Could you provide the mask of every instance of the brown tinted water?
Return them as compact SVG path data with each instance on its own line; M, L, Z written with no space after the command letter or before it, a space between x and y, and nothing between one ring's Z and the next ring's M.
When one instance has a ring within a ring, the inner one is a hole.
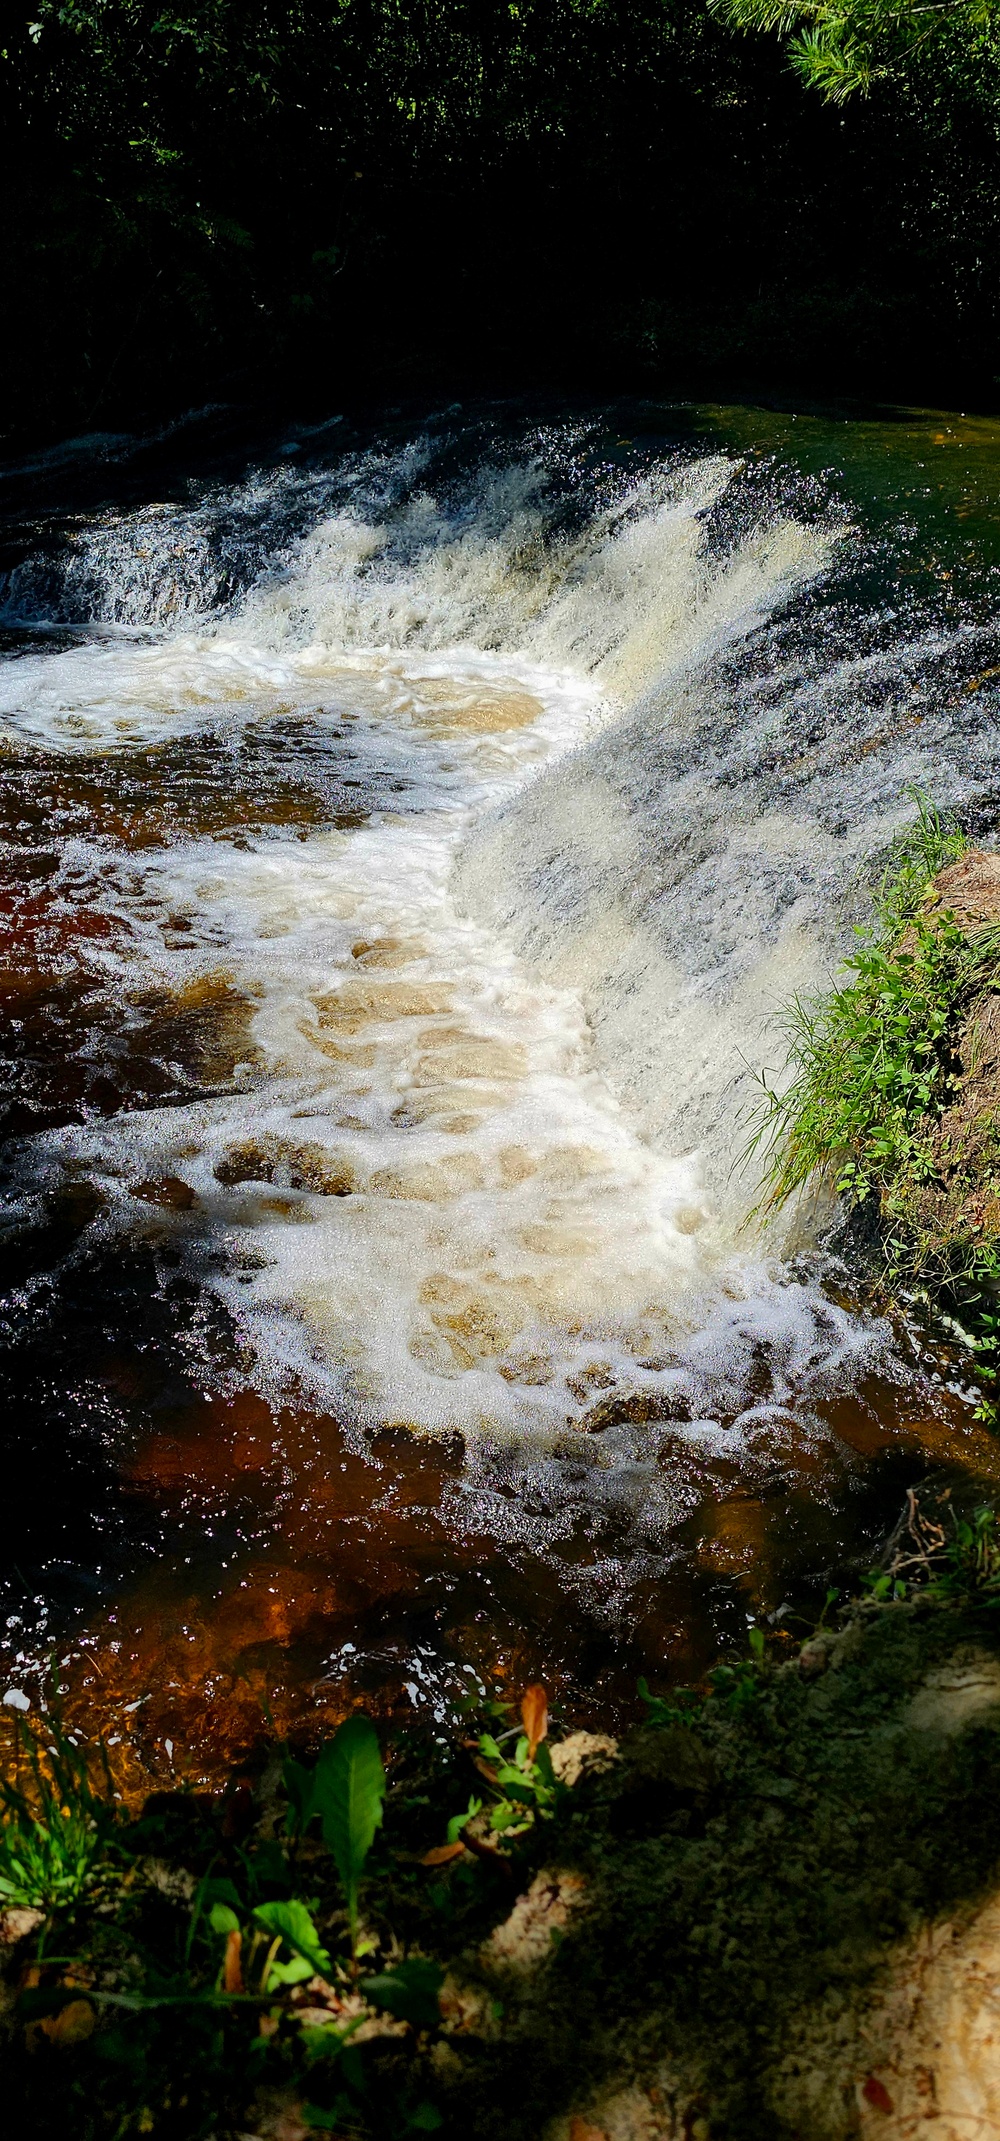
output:
M908 1486L931 1469L971 1496L993 1486L998 1452L957 1354L863 1306L850 1275L809 1241L762 1243L742 1226L751 1191L726 1189L754 1063L774 1061L769 1012L829 968L857 906L859 870L909 808L899 791L937 753L984 822L993 783L993 702L984 588L944 589L950 614L886 620L887 559L935 586L954 500L931 499L920 560L911 535L846 536L853 508L813 474L836 426L788 463L790 419L703 411L697 437L632 444L606 425L540 433L441 465L394 439L292 479L279 468L173 506L85 515L71 545L14 575L11 614L86 615L64 638L10 634L0 772L2 1038L8 1177L2 1331L7 1422L4 1685L36 1700L54 1659L72 1721L109 1738L124 1778L216 1777L271 1730L314 1738L353 1702L443 1725L471 1686L544 1680L575 1722L634 1714L636 1679L696 1679L763 1612L790 1629L867 1567ZM449 887L484 826L524 895L507 931ZM236 522L253 530L242 591L212 578ZM582 806L561 769L594 761L607 803ZM611 894L596 866L623 852L616 814L627 786L631 832ZM734 475L718 448L746 450L753 429L764 478ZM635 972L617 1024L606 1016L607 976ZM708 769L729 816L690 796ZM974 515L987 516L988 480L976 465Z

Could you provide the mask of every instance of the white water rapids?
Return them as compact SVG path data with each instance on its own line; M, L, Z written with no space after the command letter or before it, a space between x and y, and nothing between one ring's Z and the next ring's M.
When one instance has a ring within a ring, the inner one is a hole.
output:
M838 532L774 514L712 553L705 526L738 471L724 456L673 458L616 490L576 525L553 526L540 457L481 469L456 507L436 497L419 440L394 461L363 454L334 487L291 471L252 479L228 512L266 530L259 568L231 589L208 508L156 507L89 525L69 553L49 616L87 616L114 628L0 668L0 717L10 745L64 758L114 784L115 762L212 736L222 795L235 739L306 738L312 759L352 757L357 822L272 824L133 844L80 831L60 868L117 927L86 954L112 994L225 987L248 1007L246 1056L208 1097L73 1123L34 1139L20 1187L22 1212L52 1181L84 1175L102 1189L101 1234L171 1240L226 1304L265 1389L300 1385L353 1421L538 1444L638 1393L704 1445L733 1427L778 1449L791 1386L828 1388L885 1352L885 1331L837 1309L740 1230L750 1192L732 1170L756 1067L775 1060L774 1012L828 969L830 951L809 900L783 894L776 928L761 911L769 873L836 844L792 807L731 813L717 836L719 781L699 725L697 681L828 569ZM676 870L664 813L685 809L686 874ZM763 759L776 740L776 719L765 703L751 745ZM30 608L31 574L8 587L8 615ZM665 899L686 941L672 952L660 924ZM695 754L685 770L658 771L665 746ZM752 1381L763 1348L772 1366L766 1405ZM173 1203L135 1192L166 1179ZM905 816L896 781L884 825ZM301 525L272 532L291 501Z

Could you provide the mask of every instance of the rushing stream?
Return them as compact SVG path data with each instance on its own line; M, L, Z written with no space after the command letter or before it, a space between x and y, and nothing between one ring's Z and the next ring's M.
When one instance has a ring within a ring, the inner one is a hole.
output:
M805 1600L865 1561L907 1482L942 1464L991 1480L999 1467L959 1359L859 1306L847 1270L817 1249L809 1211L769 1234L747 1221L756 1185L744 1155L762 1070L781 1066L781 1007L830 976L919 783L990 841L998 818L1000 434L958 418L840 419L740 410L633 409L538 421L515 409L296 426L241 448L211 414L166 440L98 440L9 473L0 673L5 1180L2 1337L6 1389L5 1686L31 1694L56 1645L71 1705L150 1766L202 1774L251 1741L264 1715L297 1728L340 1713L349 1694L443 1717L473 1676L544 1677L590 1722L632 1701L636 1671L684 1678L762 1611Z

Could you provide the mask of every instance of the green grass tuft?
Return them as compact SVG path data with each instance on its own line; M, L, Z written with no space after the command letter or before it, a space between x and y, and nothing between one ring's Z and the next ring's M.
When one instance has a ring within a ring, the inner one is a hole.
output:
M947 915L930 919L919 911L937 871L961 855L968 842L922 797L918 797L918 819L894 842L875 900L874 924L858 931L859 947L845 965L850 978L819 999L795 999L783 1022L789 1078L780 1090L764 1082L765 1098L746 1151L765 1150L763 1206L778 1208L815 1177L837 1194L860 1199L882 1186L914 1158L928 1111L945 1104L949 1091L949 1037L958 1014L1000 956L1000 938L968 940Z
M846 965L848 977L819 1001L795 1000L785 1020L787 1078L780 1089L768 1085L747 1151L764 1150L764 1173L759 1210L779 1207L812 1182L855 1204L877 1200L887 1282L909 1283L962 1319L989 1377L997 1321L991 1291L1000 1272L1000 1143L985 1117L956 1130L957 1116L950 1116L943 1141L938 1127L959 1099L964 1072L960 1050L968 1018L1000 975L1000 926L969 933L930 897L935 876L969 847L966 836L916 790L917 819L893 844L874 900L875 916Z
M13 1778L0 1777L0 1905L47 1911L75 1904L98 1880L116 1818L113 1789L102 1747L90 1757L75 1746L56 1714L34 1728L21 1718L15 1722L16 1764Z

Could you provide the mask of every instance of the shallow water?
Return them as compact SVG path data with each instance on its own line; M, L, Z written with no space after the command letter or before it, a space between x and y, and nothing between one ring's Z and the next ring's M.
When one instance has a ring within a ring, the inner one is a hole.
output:
M445 1717L473 1675L546 1678L577 1716L617 1715L642 1670L667 1678L699 1671L757 1610L790 1612L867 1560L905 1485L932 1465L991 1481L997 1464L960 1360L863 1309L803 1211L782 1234L747 1225L755 1184L742 1154L762 1070L780 1066L780 1007L833 971L916 780L991 839L995 820L998 444L988 427L920 413L891 422L750 411L631 409L539 421L515 409L299 428L210 455L198 426L169 453L117 440L11 476L0 693L6 1163L3 1308L11 1509L6 1531L8 1684L29 1689L57 1645L74 1710L148 1768L212 1770L251 1742L264 1717L307 1732L351 1698Z

